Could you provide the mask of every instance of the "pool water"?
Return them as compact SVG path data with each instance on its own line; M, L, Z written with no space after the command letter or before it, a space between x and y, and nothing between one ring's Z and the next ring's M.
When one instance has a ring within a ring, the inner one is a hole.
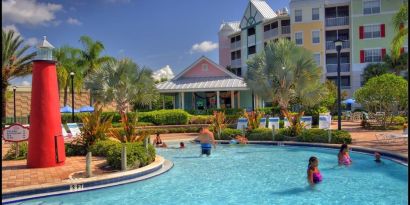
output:
M381 163L374 163L374 156L351 152L353 163L350 167L338 167L337 162L337 150L320 148L287 146L255 145L219 145L212 153L210 157L199 157L201 145L186 143L187 148L182 150L176 149L157 149L157 153L174 162L174 167L166 173L150 179L130 184L97 190L44 198L21 202L20 204L84 204L97 205L120 204L142 204L146 205L173 204L290 204L362 204L408 204L408 198L408 167L386 159ZM307 168L309 156L316 156L319 160L319 168L323 177L323 181L312 189L307 182Z

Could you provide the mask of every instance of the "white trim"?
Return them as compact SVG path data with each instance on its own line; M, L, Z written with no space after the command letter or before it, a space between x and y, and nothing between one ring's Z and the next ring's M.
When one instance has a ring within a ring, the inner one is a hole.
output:
M294 19L293 22L298 23L299 22L303 22L303 10L302 9L295 9L294 12L294 16L293 14ZM301 21L296 21L296 11L299 11L300 10L301 14Z
M298 32L294 32L294 36L295 42L296 45L301 46L304 44L304 40L303 31L296 31ZM302 35L302 44L297 44L296 42L297 38L296 40L296 35L297 33L301 33Z
M378 15L380 14L382 10L381 3L382 0L378 0L379 2L379 8L380 12L378 13L364 14L364 3L368 1L376 1L374 0L362 0L362 5L361 14L364 16L374 15Z
M319 62L318 66L323 65L321 64L322 62L321 58L322 58L321 52L314 52L313 55L314 56L317 54L319 54Z
M239 87L233 87L231 88L194 88L188 89L190 88L184 89L173 89L175 90L170 89L162 90L158 90L159 93L171 93L188 92L199 92L214 91L218 91L222 90L227 91L246 91L251 89L247 88Z
M321 17L320 19L320 7L313 7L315 8L311 8L311 20L314 21L320 21ZM315 20L313 18L313 9L318 9L319 13L318 11L319 19Z
M317 30L311 30L311 41L312 45L316 45L320 44L321 40L321 36L320 38L321 34L321 33L319 29L315 29ZM314 43L313 40L313 32L317 32L315 31L319 32L319 42L318 43Z
M385 11L387 12L383 12L375 14L367 14L369 15L357 14L351 15L351 17L365 17L370 16L383 15L394 14L398 12L396 11Z
M386 37L381 37L382 32L381 29L381 25L384 24L385 26L385 35L386 33L386 24L384 23L374 23L370 24L365 24L361 25L363 26L363 38L358 40L366 40L379 39L383 39ZM367 26L378 26L380 30L380 37L365 38L365 27ZM359 29L360 31L360 26Z

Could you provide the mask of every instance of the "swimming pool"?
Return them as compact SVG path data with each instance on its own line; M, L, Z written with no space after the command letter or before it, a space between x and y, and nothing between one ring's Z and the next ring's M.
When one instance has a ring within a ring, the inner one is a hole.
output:
M374 163L373 156L352 152L353 165L349 167L337 167L337 150L320 148L306 147L259 145L234 146L228 145L219 145L210 157L203 156L199 159L200 148L198 144L187 144L187 148L182 150L174 149L157 149L157 153L172 161L175 165L171 170L157 177L135 183L91 191L37 199L23 202L16 204L86 204L95 205L118 204L241 204L381 204L408 204L408 175L407 171L408 167L386 159L380 164ZM319 167L323 176L323 182L311 189L306 180L306 171L309 157L313 155L319 158Z

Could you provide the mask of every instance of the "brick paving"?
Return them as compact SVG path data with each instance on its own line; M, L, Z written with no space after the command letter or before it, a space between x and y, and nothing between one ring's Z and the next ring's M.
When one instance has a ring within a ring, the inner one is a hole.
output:
M19 187L42 184L56 184L68 179L70 174L85 170L85 157L67 157L64 166L46 168L28 169L26 166L26 160L10 161L2 161L2 189L5 190L12 188ZM383 143L376 140L375 133L401 133L401 130L387 131L375 131L363 130L360 126L360 122L353 122L343 121L341 128L350 132L353 140L351 144L355 145L386 150L408 155L408 146L400 141L387 143ZM161 138L166 142L174 141L174 142L190 140L194 139L197 135L197 133L174 133L170 134L161 134ZM105 159L100 157L93 157L92 166L94 175L100 175L111 171L106 170L103 168L106 164ZM10 145L9 143L2 143L2 155L3 157ZM332 129L337 129L337 122L336 121L332 122ZM151 135L151 143L155 136L155 135Z

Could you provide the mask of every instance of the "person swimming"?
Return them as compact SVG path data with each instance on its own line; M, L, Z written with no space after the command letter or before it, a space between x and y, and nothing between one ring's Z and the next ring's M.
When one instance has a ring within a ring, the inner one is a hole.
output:
M349 165L353 162L352 161L349 155L348 146L347 144L342 144L340 150L338 154L338 164L341 165Z
M381 163L382 162L381 159L381 154L377 152L374 153L375 158L375 162L377 163Z
M199 141L201 145L201 157L204 153L205 154L208 156L211 154L212 144L214 145L214 148L216 148L216 144L213 133L206 128L207 127L202 127L199 137L197 138Z
M185 148L184 142L180 142L180 146L179 149L181 149Z
M318 158L313 156L309 158L309 163L307 171L307 178L310 185L313 185L318 183L322 181L322 176L318 168L319 162Z

